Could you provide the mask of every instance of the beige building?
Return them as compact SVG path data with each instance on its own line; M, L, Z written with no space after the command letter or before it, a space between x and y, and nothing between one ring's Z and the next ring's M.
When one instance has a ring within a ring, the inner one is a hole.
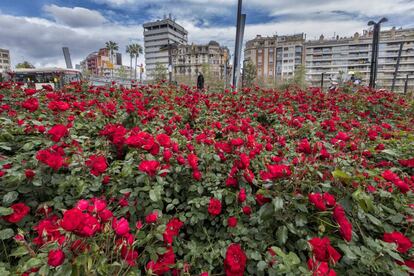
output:
M10 69L11 67L10 54L9 50L3 49L0 48L0 72L4 72Z
M373 35L371 31L365 31L361 34L355 33L354 37L325 39L322 35L319 40L309 41L305 43L305 57L307 76L307 80L314 86L320 86L322 73L325 73L325 85L329 85L330 77L337 80L349 78L349 73L353 72L361 77L363 84L368 85L369 81L371 60ZM395 86L395 91L403 91L406 75L414 73L414 29L399 29L393 28L390 30L381 31L379 49L377 83L377 88L391 89L393 76L395 71L400 44L403 43L403 50L401 55L400 64Z
M178 45L172 52L173 75L176 80L195 79L199 71L205 75L210 74L211 78L218 80L225 80L226 72L229 77L231 73L231 68L228 63L230 57L228 48L220 46L216 41L211 41L206 45L197 45L193 44L189 45Z
M300 34L279 36L277 35L270 37L263 37L259 35L254 39L246 42L246 46L244 52L244 62L251 61L257 68L257 76L259 80L273 80L271 81L287 79L291 78L298 66L302 65L304 56L303 47L305 40L305 34Z

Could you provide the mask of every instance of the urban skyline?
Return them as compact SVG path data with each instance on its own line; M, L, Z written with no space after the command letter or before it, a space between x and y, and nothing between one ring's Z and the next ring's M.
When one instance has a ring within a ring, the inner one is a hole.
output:
M157 1L152 4L148 1L120 0L58 1L45 0L28 2L20 0L16 1L5 0L0 4L1 48L11 49L12 65L25 60L31 61L37 66L64 65L64 61L61 57L61 46L70 47L73 61L77 63L108 40L118 41L121 50L132 41L143 44L142 23L162 18L170 12L180 25L189 31L188 40L198 44L206 44L212 39L232 50L234 45L235 21L234 11L236 6L236 1L225 1L221 0L207 1L184 0L173 4L168 1ZM414 10L414 2L401 0L398 6L383 0L375 0L375 6L348 0L346 4L339 1L314 1L312 6L305 9L300 1L293 3L286 1L260 1L252 0L245 3L244 12L248 14L245 36L245 41L254 38L256 34L269 35L279 34L306 33L309 39L317 38L321 34L330 37L336 33L347 37L357 31L361 31L369 20L385 15L391 20L383 27L388 28L394 26L407 28L414 25L409 18L410 11ZM295 10L288 8L292 5L299 8ZM188 9L183 9L185 4Z

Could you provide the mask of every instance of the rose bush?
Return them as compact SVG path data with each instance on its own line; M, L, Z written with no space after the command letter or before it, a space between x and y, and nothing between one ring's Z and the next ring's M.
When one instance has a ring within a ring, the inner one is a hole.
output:
M185 86L175 87L164 84L139 86L128 89L114 84L106 88L74 83L61 91L24 89L18 84L3 82L0 86L0 240L0 274L43 275L239 275L405 275L413 271L414 161L414 103L390 92L364 89L351 94L341 92L326 94L317 89L276 91L257 88L232 92L228 90L203 94Z

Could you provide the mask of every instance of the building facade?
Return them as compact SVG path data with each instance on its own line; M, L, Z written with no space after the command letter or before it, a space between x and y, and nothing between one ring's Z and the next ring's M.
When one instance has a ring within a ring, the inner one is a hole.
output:
M257 67L257 78L260 80L269 80L273 81L287 79L291 78L294 74L295 70L303 63L304 53L303 48L305 40L305 34L300 34L279 36L277 35L270 37L263 37L259 35L254 39L246 42L246 46L244 52L244 62L251 62Z
M9 50L4 49L0 49L0 72L5 72L9 70L10 70L11 67L10 54Z
M111 77L112 75L115 77L119 77L119 75L124 75L127 70L126 77L130 76L128 72L132 69L128 66L122 66L122 53L114 53L114 54L111 60L110 52L105 48L102 48L98 51L90 54L81 62L80 67L82 71L86 72L92 76L107 77Z
M175 43L179 45L182 44L187 44L188 38L188 32L181 26L174 21L171 17L165 19L147 23L143 24L144 32L144 48L145 56L146 72L147 78L151 79L151 77L157 64L160 64L168 68L169 62L169 51L160 49L164 46Z
M323 72L324 76L325 85L329 84L331 78L337 80L347 79L352 72L361 78L363 84L369 85L373 33L369 31L365 31L361 34L357 33L352 37L344 38L337 37L332 39L327 39L321 36L319 40L305 42L305 52L306 72L307 80L314 86L320 86ZM403 43L399 68L395 85L395 91L403 91L405 80L407 74L414 74L414 29L399 29L393 28L390 30L381 31L380 36L378 61L377 88L391 89L398 56L401 43Z
M189 45L179 45L172 50L173 71L173 75L176 80L191 79L196 79L198 72L202 72L204 75L209 74L213 79L220 80L226 80L226 76L228 77L231 73L231 68L229 65L229 58L230 56L228 47L222 47L217 41L211 41L205 45L197 45L193 44Z

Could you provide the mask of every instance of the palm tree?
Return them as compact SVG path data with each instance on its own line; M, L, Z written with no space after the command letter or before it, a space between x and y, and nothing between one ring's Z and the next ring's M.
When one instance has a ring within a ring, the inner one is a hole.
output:
M112 65L111 74L113 78L113 55L116 50L117 52L119 48L117 43L112 41L108 41L107 43L106 41L106 48L110 53L110 58Z
M126 53L129 54L130 58L130 79L132 79L132 60L135 55L133 49L132 45L127 45L126 48Z
M133 54L134 52L135 62L135 66L134 70L135 72L134 77L135 81L137 78L137 74L136 70L137 64L137 60L139 56L139 55L143 53L143 49L141 45L136 43L130 45L132 49Z

